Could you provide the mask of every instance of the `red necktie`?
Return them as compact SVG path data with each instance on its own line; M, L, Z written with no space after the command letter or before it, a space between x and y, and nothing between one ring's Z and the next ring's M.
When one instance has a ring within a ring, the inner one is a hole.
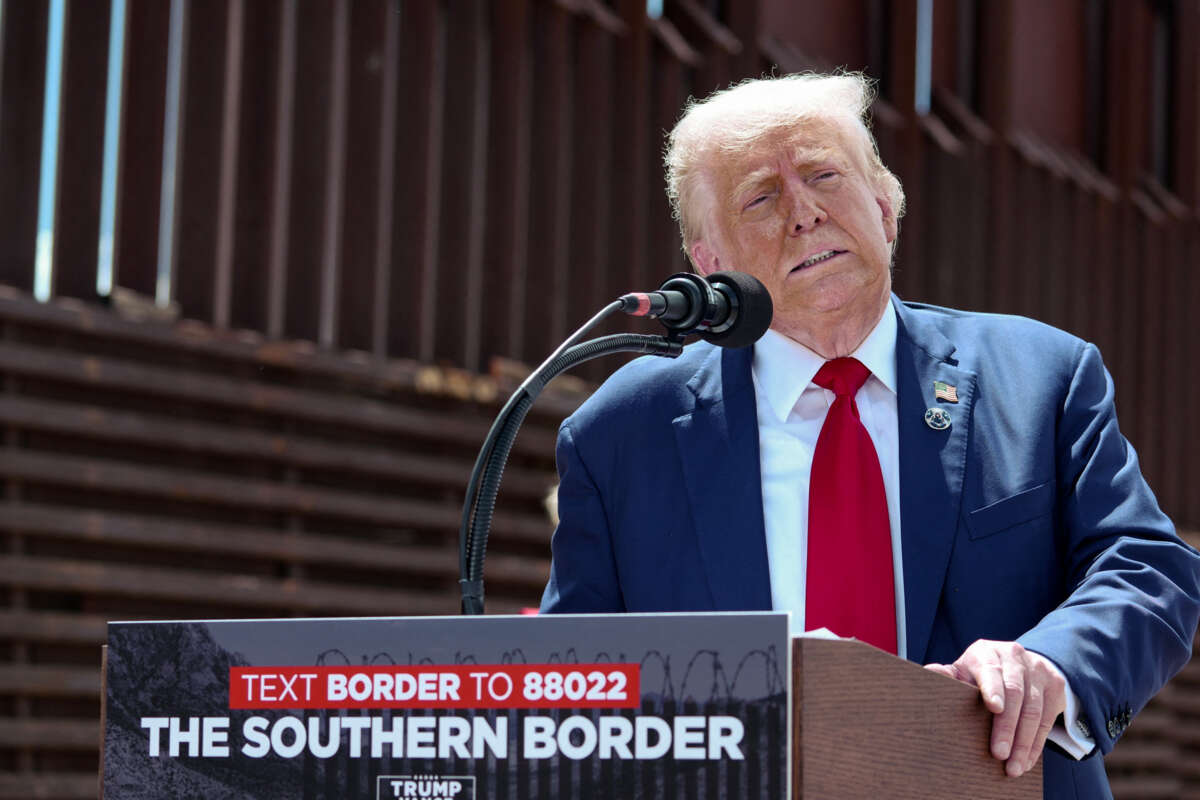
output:
M871 372L855 358L839 358L824 363L812 382L836 393L815 447L810 481L805 614L806 629L825 627L839 635L858 638L892 653L897 653L895 597L890 528L885 490L879 461L871 438L861 422L854 396Z

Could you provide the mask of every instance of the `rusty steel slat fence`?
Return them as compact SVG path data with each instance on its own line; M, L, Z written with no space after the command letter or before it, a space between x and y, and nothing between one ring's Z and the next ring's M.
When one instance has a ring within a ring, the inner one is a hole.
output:
M686 264L662 188L661 147L685 100L747 76L821 66L761 28L763 2L666 1L662 18L648 17L644 0L65 0L61 54L50 53L53 0L11 0L0 5L0 285L0 372L1 589L0 797L94 795L94 658L104 618L154 604L162 614L365 613L453 611L455 502L496 393L493 358L535 363L616 293L653 286ZM1132 78L1106 84L1105 96L1129 111L1108 139L1103 167L1023 131L994 128L948 91L935 89L927 117L902 109L915 43L905 27L917 4L867 2L872 52L891 53L891 92L872 109L883 160L899 172L911 199L897 254L895 286L903 298L1036 317L1098 344L1115 379L1123 430L1140 452L1144 474L1182 530L1200 529L1200 431L1193 419L1200 388L1200 342L1191 323L1200 302L1200 148L1179 146L1175 191L1139 174L1122 140L1138 141L1146 98ZM1180 797L1199 792L1200 664L1197 660L1140 716L1109 762L1117 797ZM548 552L540 499L550 478L553 425L575 400L556 404L517 441L488 582L503 609L535 603ZM61 58L61 95L52 240L37 228L48 58ZM1146 52L1146 4L1111 3L1113 68L1135 76ZM108 86L119 87L110 296L103 252ZM1181 72L1197 75L1200 0L1178 2ZM49 303L34 302L40 235L49 255ZM1200 88L1175 125L1174 142L1195 134ZM513 785L549 788L549 776L519 763ZM989 32L981 58L1016 58ZM173 328L126 321L144 315L186 320ZM758 774L729 772L730 785L750 789ZM597 381L614 365L594 362L580 373Z

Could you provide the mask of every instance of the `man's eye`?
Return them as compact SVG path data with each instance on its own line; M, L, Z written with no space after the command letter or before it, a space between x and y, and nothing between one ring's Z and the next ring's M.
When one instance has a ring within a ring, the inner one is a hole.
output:
M815 180L825 180L834 177L838 174L835 170L827 170L817 174L815 177Z
M749 210L758 206L764 203L769 199L769 195L764 194L756 197L746 204L745 210Z

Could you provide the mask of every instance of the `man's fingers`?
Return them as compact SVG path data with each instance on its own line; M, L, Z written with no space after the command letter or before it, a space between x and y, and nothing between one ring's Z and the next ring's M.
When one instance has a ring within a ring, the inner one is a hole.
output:
M1046 740L1058 717L1065 710L1067 686L1060 673L1050 667L1049 662L1039 654L1027 651L1027 659L1030 663L1031 684L1042 687L1043 704L1040 721L1031 750L1024 762L1024 770L1027 771L1033 768L1044 748Z
M1041 687L1034 681L1030 681L1024 687L1021 707L1006 768L1007 773L1011 776L1018 776L1027 770L1031 756L1035 757L1042 744L1037 741L1042 722L1044 703L1044 695Z
M1000 691L1004 692L1000 711L994 719L991 746L992 753L997 759L1008 760L1012 752L1025 698L1025 684L1024 665L1018 662L1007 661L1002 669L998 666L995 671L1002 675ZM985 703L990 695L985 694Z
M1034 767L1043 750L1049 733L1053 729L1057 715L1052 713L1047 705L1044 705L1041 723L1038 728L1032 750L1025 763L1024 771L1029 771Z
M955 664L927 664L923 667L928 670L945 676L974 687L977 685L975 680L971 673L954 663Z
M989 711L995 714L1002 714L1008 710L1009 702L1012 698L1006 683L1005 669L999 661L979 665L974 672L975 682L979 689L984 702ZM1019 691L1016 700L1019 708Z
M1035 765L1058 715L1066 708L1066 681L1046 658L1035 652L1025 650L1019 643L980 640L972 644L954 664L929 664L926 669L977 685L985 705L994 715L990 746L992 756L1006 762L1006 772L1014 777L1025 773Z

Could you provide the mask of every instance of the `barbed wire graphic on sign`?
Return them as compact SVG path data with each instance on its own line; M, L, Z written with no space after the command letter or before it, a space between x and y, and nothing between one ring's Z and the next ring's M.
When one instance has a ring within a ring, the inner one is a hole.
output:
M699 659L704 656L709 656L712 662L711 685L709 695L709 702L719 699L727 699L731 696L730 685L717 651L713 650L701 650L694 655L687 665L680 685L679 696L681 700L686 700L688 681L694 666ZM718 678L724 682L724 698L719 697L718 688Z
M765 675L768 695L782 694L785 690L786 686L779 667L779 658L775 646L771 645L766 650L758 649L750 651L739 663L735 670L733 678L729 685L730 694L736 690L739 677L748 662L753 658L762 657L764 661Z
M517 663L517 659L519 656L521 664L529 664L528 660L522 649L518 648L510 651L506 651L502 654L500 663L506 665Z
M659 694L665 699L675 700L676 694L671 678L671 673L670 658L655 650L649 650L641 660L639 666L644 670L647 664L652 658L656 658L662 666L663 672L663 682Z
M566 664L579 664L580 660L574 647L568 649L565 653L561 655L557 652L552 653L546 663L557 664L561 663Z
M316 666L326 666L328 658L335 654L341 658L344 662L344 666L352 666L353 662L344 652L337 648L330 648L319 653L316 659Z
M682 701L688 698L700 702L705 693L697 681L707 681L707 703L736 698L739 685L750 679L756 686L760 681L767 696L785 694L786 687L776 646L770 646L765 649L754 649L741 656L731 674L718 649L704 649L695 651L686 663L681 679L676 684L671 656L655 649L647 651L640 661L643 687L650 687L654 677L662 677L655 690L649 690L666 701ZM563 652L554 651L537 663L554 664L610 663L625 663L630 659L626 653L619 653L615 657L607 651L599 651L589 660L582 659L574 647ZM410 651L399 660L387 651L380 651L371 655L361 654L361 664L369 666L391 665L434 666L440 664L427 655L419 659ZM319 652L315 660L316 666L338 665L351 666L355 663L346 653L336 647ZM499 663L506 665L531 663L528 656L520 647L501 652ZM458 665L481 663L476 655L456 650L452 663ZM710 670L707 674L702 666L706 659Z

